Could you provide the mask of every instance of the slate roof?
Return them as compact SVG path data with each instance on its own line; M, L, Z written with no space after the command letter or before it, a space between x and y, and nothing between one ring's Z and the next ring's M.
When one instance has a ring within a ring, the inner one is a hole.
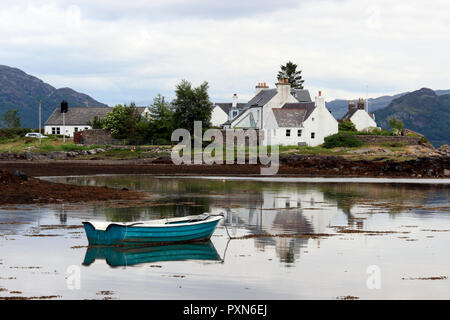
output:
M69 107L65 117L65 125L87 125L90 121L91 123L96 115L100 119L106 116L107 112L111 111L113 109L110 107ZM60 111L59 107L54 110L54 111L49 118L45 123L45 125L63 125L63 115ZM146 107L136 107L142 114Z
M306 118L307 112L307 108L273 108L272 110L279 127L302 127L303 123Z
M228 115L230 110L232 106L232 103L215 103L216 106L218 106ZM238 103L237 105L237 109L241 109L245 107L246 103Z
M312 102L310 95L308 90L302 89L291 89L291 94L300 102Z
M359 108L355 107L351 109L344 115L345 116L341 118L341 121L350 120L350 119L358 109Z

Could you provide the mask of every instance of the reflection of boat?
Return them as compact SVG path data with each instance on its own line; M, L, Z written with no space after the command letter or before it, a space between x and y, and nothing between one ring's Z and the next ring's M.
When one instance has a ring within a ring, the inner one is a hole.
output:
M159 246L134 246L114 247L110 246L104 247L89 247L86 252L83 264L87 266L91 264L97 259L105 259L108 265L113 267L120 266L127 266L144 263L149 263L167 261L200 260L205 260L216 261L221 260L220 257L211 241L209 240L205 242L201 242L178 244Z
M113 222L83 222L86 234L90 245L117 245L134 244L157 243L165 243L206 240L211 237L219 221L223 216L215 216L207 214L191 216L179 218L171 218L138 222L127 223Z

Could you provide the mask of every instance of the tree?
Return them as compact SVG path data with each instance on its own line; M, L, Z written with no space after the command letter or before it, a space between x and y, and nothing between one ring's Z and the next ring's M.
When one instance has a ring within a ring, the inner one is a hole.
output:
M340 122L338 126L339 127L339 131L357 131L355 126L354 123L350 120L343 120L345 121Z
M12 109L8 109L2 116L2 121L3 123L6 128L19 128L20 126L20 117L17 116L18 110Z
M285 65L281 65L281 71L278 72L278 77L277 75L278 80L284 79L288 79L288 81L290 84L292 88L301 89L303 89L303 86L304 80L302 80L301 72L303 72L301 70L297 71L297 64L292 63L294 62L289 61Z
M174 127L174 109L171 103L165 101L164 97L159 94L153 99L153 103L149 107L151 116L147 135L147 139L157 143L165 143L170 142L172 132L175 128Z
M399 120L398 120L394 117L389 120L389 122L390 126L394 134L395 135L399 135L404 127L404 125L403 121Z
M176 87L176 99L172 101L174 108L174 114L173 116L175 128L184 128L188 130L192 133L194 126L194 121L201 121L203 128L208 128L212 126L210 122L213 103L209 100L208 89L209 87L206 81L202 83L199 87L193 88L190 82L183 80Z
M103 125L103 129L109 129L114 138L119 139L135 139L138 135L137 125L141 120L141 116L137 108L134 103L131 103L130 106L120 104L115 106L111 111L106 114L102 121Z
M103 127L103 123L101 119L97 116L94 116L94 118L92 122L90 121L88 121L88 125L89 125L94 129L102 129Z

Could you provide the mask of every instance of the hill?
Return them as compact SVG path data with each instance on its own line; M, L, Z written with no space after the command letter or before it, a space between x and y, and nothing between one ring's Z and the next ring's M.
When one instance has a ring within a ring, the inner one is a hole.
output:
M405 95L410 92L405 92L394 95L388 95L382 96L375 98L369 98L369 112L375 112L375 111L386 107L395 99ZM336 119L340 119L344 116L348 109L348 104L349 100L341 99L337 99L326 103L327 108L328 108ZM450 94L450 90L436 90L435 92L438 96L443 95Z
M389 128L389 119L394 117L403 121L406 128L419 132L425 135L435 147L444 144L450 144L450 94L439 95L433 90L426 88L422 89L409 93L395 99L385 108L375 111L376 120L379 125L384 128Z
M0 117L7 109L12 108L20 111L18 114L21 119L21 127L38 128L38 107L39 99L42 99L42 124L46 121L55 108L58 107L63 99L67 101L71 107L108 106L99 102L87 95L68 88L57 89L52 86L33 76L27 74L19 69L6 66L0 64Z

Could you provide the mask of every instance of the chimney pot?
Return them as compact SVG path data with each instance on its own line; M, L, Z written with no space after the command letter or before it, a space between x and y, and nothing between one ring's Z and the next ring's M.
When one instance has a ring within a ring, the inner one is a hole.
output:
M319 93L319 98L322 94L322 93L319 89L318 95Z

